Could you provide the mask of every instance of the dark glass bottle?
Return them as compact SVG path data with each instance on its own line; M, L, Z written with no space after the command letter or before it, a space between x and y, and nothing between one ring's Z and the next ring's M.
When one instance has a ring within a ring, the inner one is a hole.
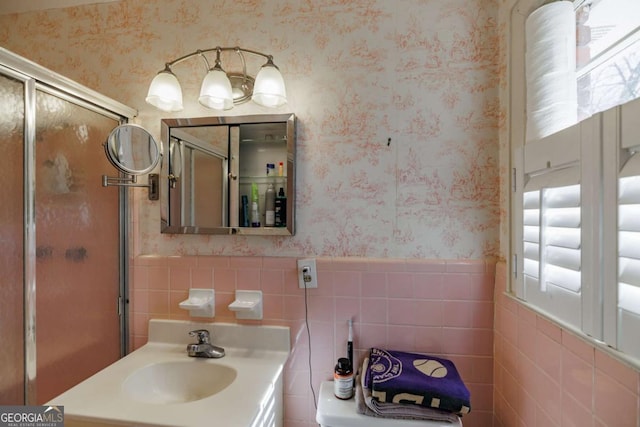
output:
M334 393L337 398L346 400L351 398L353 395L353 370L350 362L348 358L339 358L334 371Z
M280 187L279 191L276 197L274 207L275 214L275 218L274 223L275 227L286 227L287 215L287 199L283 187Z

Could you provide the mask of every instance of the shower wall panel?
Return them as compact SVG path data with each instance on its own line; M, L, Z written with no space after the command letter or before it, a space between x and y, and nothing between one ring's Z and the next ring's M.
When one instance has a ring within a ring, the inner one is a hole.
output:
M3 174L0 195L0 371L0 405L20 404L24 402L24 323L23 300L24 296L23 257L23 178L24 170L23 166L24 116L24 83L0 74L0 153L0 170Z

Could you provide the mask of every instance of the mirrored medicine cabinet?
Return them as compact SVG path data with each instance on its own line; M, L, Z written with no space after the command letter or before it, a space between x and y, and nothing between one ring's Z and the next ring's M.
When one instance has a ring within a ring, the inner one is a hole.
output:
M294 234L295 184L295 149L296 123L294 114L263 115L161 119L162 148L165 155L160 176L161 232L166 233L189 234L226 234L287 236ZM266 209L268 203L274 211L268 220ZM275 193L275 209L272 205L274 201L273 189ZM257 199L257 211L253 203Z

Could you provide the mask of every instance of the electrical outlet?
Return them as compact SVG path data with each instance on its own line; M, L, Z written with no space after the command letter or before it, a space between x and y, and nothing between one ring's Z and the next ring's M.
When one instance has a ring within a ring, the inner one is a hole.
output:
M299 289L310 288L317 288L318 286L317 276L316 263L315 259L301 259L297 260L298 268Z

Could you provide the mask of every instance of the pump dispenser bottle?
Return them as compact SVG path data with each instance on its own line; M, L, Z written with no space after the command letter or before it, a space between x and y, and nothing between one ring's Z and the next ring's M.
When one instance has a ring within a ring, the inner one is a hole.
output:
M258 188L256 183L252 183L252 198L251 221L251 227L260 227L261 223L260 222L260 215L258 202L259 200L259 195Z
M269 183L265 195L265 226L269 227L273 227L275 224L275 201L276 197L274 188L273 183Z

